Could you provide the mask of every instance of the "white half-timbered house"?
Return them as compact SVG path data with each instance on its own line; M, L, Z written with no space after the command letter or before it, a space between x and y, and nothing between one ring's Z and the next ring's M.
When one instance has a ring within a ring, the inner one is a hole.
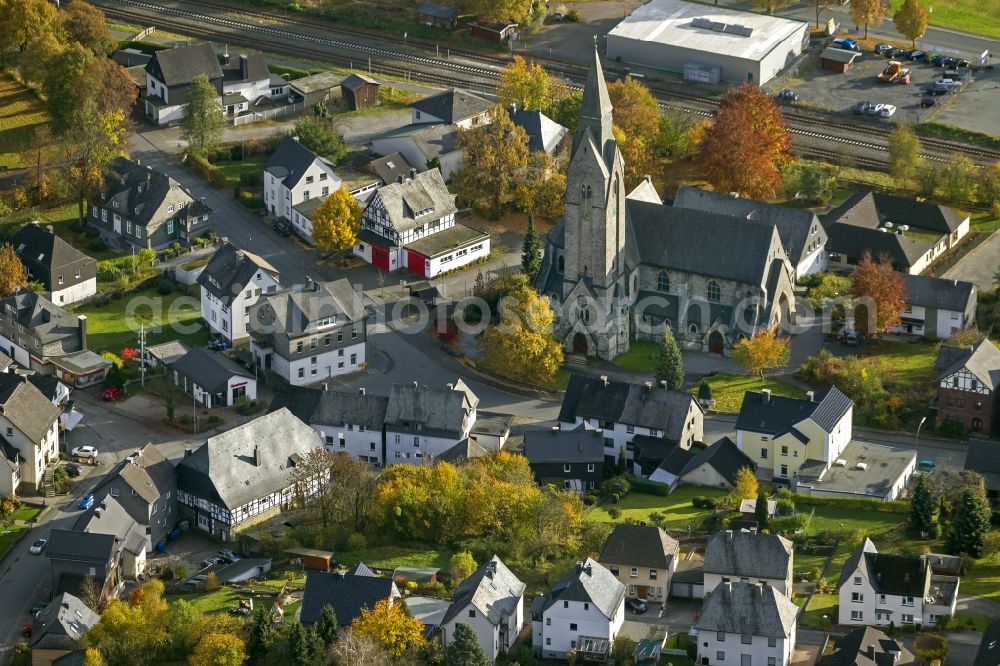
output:
M303 483L296 479L296 472L308 454L322 446L316 432L286 409L280 409L230 430L208 438L197 450L187 452L177 467L179 513L196 527L224 541L231 541L239 531L279 513L290 506L298 496L309 497L317 492L321 479L315 478Z

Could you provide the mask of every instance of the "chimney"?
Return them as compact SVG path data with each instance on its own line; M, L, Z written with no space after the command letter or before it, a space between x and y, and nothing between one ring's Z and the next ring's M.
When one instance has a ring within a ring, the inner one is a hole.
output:
M608 376L606 375L601 375L599 378L604 388L607 388L609 383Z
M875 660L875 644L869 644L866 648L866 652L869 659L873 661Z
M643 176L646 183L651 183L651 175L647 174Z
M184 452L184 457L186 457L191 456L193 452L191 448L189 447L185 447Z
M329 389L329 385L327 382L323 382L322 385L322 390L324 391L328 391Z
M814 402L815 400L815 392L811 390L806 392L806 395L809 402Z
M52 225L48 225L47 224L46 229L50 234L54 234L54 229Z
M240 68L240 74L242 80L248 80L249 76L248 58L246 54L239 54Z
M304 290L311 290L313 285L313 281L311 277L307 276L305 278Z
M78 315L79 333L81 350L87 350L87 317L84 315Z
M254 464L257 468L261 466L261 461L259 447L255 444L253 453L254 457Z
M413 381L412 384L413 388L418 388L419 384L418 385L418 381Z
M453 383L448 383L447 386L448 390L454 390L455 386Z
M761 392L763 396L763 403L767 405L770 401L771 395L771 390L769 389L763 389Z
M404 182L404 176L401 174L400 173L397 177L397 181L400 185L401 184Z
M411 176L409 176L411 180L415 179L417 174L417 169L412 167L411 167L409 172Z
M362 387L358 389L358 394L362 396L366 395L366 388Z
M344 579L346 575L346 571L342 569L341 569L336 572L339 579Z

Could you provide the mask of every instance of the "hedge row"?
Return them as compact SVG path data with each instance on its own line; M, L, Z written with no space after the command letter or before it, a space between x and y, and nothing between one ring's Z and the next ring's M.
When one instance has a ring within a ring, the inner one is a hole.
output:
M224 174L213 166L208 161L203 155L193 151L187 153L186 161L188 165L194 172L205 180L214 188L220 189L226 187L226 179Z
M836 498L799 494L795 494L794 499L796 507L800 509L804 506L832 506L861 511L873 511L885 513L902 514L908 513L910 509L909 503L905 501L891 501L887 502L874 499L862 499Z
M667 497L670 493L670 486L659 482L650 481L645 479L635 478L631 480L631 490L634 492Z

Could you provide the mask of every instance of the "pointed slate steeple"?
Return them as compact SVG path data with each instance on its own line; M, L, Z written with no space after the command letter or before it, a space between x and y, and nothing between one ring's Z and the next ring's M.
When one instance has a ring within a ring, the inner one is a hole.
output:
M606 142L613 139L612 126L612 107L605 80L595 37L594 42L594 59L588 74L579 114L578 127L578 136L582 137L586 128L590 128L598 148L603 152Z

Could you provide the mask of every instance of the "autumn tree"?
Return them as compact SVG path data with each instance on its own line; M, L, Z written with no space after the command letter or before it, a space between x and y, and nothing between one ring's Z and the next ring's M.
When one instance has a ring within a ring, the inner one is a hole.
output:
M102 606L102 590L95 577L91 575L87 575L81 580L80 589L80 599L87 607L98 613Z
M898 32L911 40L911 46L915 49L915 42L924 35L928 22L928 12L918 0L905 0L893 16L893 21Z
M922 160L920 156L921 143L909 123L899 123L889 136L888 144L889 162L889 171L898 186L905 189L912 184L921 166Z
M471 203L490 206L494 216L499 216L503 204L510 200L518 184L523 178L529 160L528 138L524 129L515 125L503 107L497 104L490 112L490 119L488 123L469 129L459 129L456 146L464 151L465 161L464 167L452 175L452 183L461 198Z
M542 256L540 250L538 237L535 231L533 221L533 216L530 212L528 216L526 233L522 245L522 271L527 277L530 282L533 282L541 267Z
M5 298L15 292L18 288L26 286L28 282L27 274L23 265L14 248L8 242L0 246L0 297Z
M83 666L106 666L106 662L103 657L100 651L92 647L87 647L84 652L83 662Z
M733 361L744 367L749 374L757 374L762 381L764 370L780 367L787 365L790 355L790 340L778 338L776 328L759 331L751 338L745 338L739 341L733 348L732 357Z
M45 0L2 0L0 4L0 58L3 58L2 63L6 66L6 52L16 46L22 53L31 40L41 35L53 35L59 31L59 16L55 5Z
M369 635L360 635L352 631L348 630L341 632L336 642L331 646L330 653L334 659L334 664L348 664L352 666L390 666L391 659L386 651Z
M607 84L608 92L613 108L614 135L621 151L625 165L625 187L627 191L638 185L645 175L653 173L655 166L655 147L660 128L659 105L647 87L638 80L629 77Z
M952 158L941 170L940 190L942 195L947 199L954 202L966 202L971 200L974 196L979 177L979 168L966 155L959 155Z
M983 168L981 172L979 186L980 200L993 208L994 212L1000 212L1000 160Z
M446 651L443 666L491 666L491 661L484 652L475 633L466 623L456 623L454 634L450 641Z
M816 29L820 28L820 15L822 11L831 7L837 4L837 0L813 0L815 15Z
M906 306L907 293L906 284L903 274L894 269L890 258L884 255L879 257L878 261L873 260L870 253L866 251L858 263L853 276L852 293L859 302L854 305L854 323L856 332L868 335L880 335L900 324L902 313Z
M475 572L477 565L475 560L470 552L466 551L459 551L452 556L449 562L449 572L451 576L452 583L456 586Z
M80 44L71 44L46 64L42 90L45 96L53 130L58 134L65 133L79 118L79 105L81 96L88 102L92 99L89 90L94 81L88 81L87 71L94 59L94 54ZM73 99L73 103L66 102Z
M347 153L347 147L329 119L306 116L296 122L293 133L301 144L318 155L334 163L341 161Z
M242 639L239 634L219 633L212 633L203 637L194 649L188 660L189 666L242 666L246 661L248 656Z
M352 248L357 242L363 211L353 196L345 188L339 188L323 200L312 215L313 227L312 235L314 244L322 251L329 253L346 251Z
M979 488L966 488L962 495L949 533L946 540L946 545L949 551L954 554L964 554L977 558L982 556L986 537L991 525L991 510L984 490L981 485Z
M467 13L475 15L479 21L486 23L508 22L515 23L524 23L530 12L532 5L531 0L463 0L462 5L462 14Z
M500 104L508 108L513 104L518 109L533 111L541 110L547 102L549 97L549 76L543 67L537 63L529 63L521 55L515 55L509 64L500 74L497 89L497 99Z
M544 220L551 222L562 216L566 183L565 174L555 158L543 151L534 151L529 154L527 166L518 180L514 190L513 201L516 207L523 212L535 215Z
M734 482L733 495L737 500L749 499L754 498L758 495L759 485L756 477L752 469L748 467L741 467L736 473Z
M405 612L402 602L393 603L386 598L377 602L372 609L362 609L360 616L351 623L351 632L363 636L369 636L393 657L399 659L410 650L422 647L425 642L422 623Z
M98 56L106 56L118 45L108 28L104 13L98 8L83 0L71 0L62 14L62 23L69 39L77 42Z
M221 141L225 124L219 92L209 80L206 74L202 73L195 76L187 92L187 99L184 105L184 116L181 122L181 135L195 151L215 146Z
M664 384L668 390L678 391L683 387L684 379L683 363L680 350L669 326L664 328L662 342L659 349L655 367L655 375L657 383Z
M864 26L864 39L868 39L868 30L870 25L878 25L882 24L885 18L885 14L887 3L883 3L883 0L850 0L849 6L850 14L855 23L860 26Z
M582 102L582 91L575 91L556 99L550 100L545 110L545 114L555 122L567 128L572 132L576 131L579 118L579 112Z
M133 592L128 601L116 599L111 601L101 614L101 620L86 633L87 644L98 649L109 666L141 666L152 661L161 647L167 643L167 603L162 599L163 585L159 580L151 580Z
M791 161L790 150L791 138L783 117L772 99L759 87L749 83L745 83L724 95L714 120L701 142L699 160L706 177L717 191L738 193L749 198L766 199L772 197L781 184L783 167Z

